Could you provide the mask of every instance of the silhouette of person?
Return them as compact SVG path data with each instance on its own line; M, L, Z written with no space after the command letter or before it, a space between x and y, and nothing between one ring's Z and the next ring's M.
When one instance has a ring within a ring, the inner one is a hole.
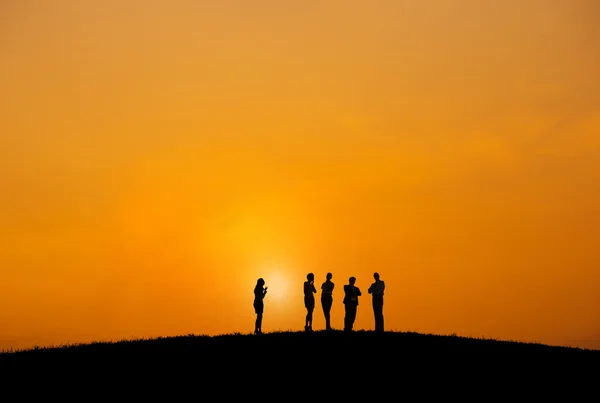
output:
M315 305L315 300L314 293L317 292L314 285L314 274L310 272L307 276L307 281L304 282L304 302L307 312L305 320L305 331L313 331L312 327L313 313Z
M353 330L353 326L356 318L358 302L358 297L362 295L362 294L359 288L355 286L356 278L353 276L349 278L349 284L344 285L344 291L345 295L343 301L345 307L344 330L350 332Z
M375 332L384 332L384 321L383 312L384 296L385 284L383 280L380 280L380 275L376 271L373 276L375 280L368 289L368 293L372 295L372 301L374 314L375 324Z
M335 284L331 281L332 277L332 273L327 273L326 277L326 281L321 285L321 303L325 318L326 324L326 330L332 330L330 320L330 313L333 301L332 295Z
M264 302L263 300L266 295L268 287L264 287L265 283L264 278L259 278L256 285L254 289L254 301L253 306L255 310L257 317L256 317L254 334L262 334L262 322L264 307Z

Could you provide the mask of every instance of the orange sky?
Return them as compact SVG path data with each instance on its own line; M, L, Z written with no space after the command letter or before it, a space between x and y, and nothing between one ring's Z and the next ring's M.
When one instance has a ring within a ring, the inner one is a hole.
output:
M342 287L353 274L365 294L375 269L387 283L386 329L506 339L600 348L600 27L597 0L421 0L329 1L227 0L208 2L185 0L0 0L0 350L42 345L189 334L249 333L253 330L252 290L258 277L264 277L268 286L263 331L303 329L302 285L307 272L315 272L317 287L331 270L335 285L332 326L343 327ZM373 329L373 316L368 295L362 298L355 327ZM324 328L323 312L316 306L314 329Z

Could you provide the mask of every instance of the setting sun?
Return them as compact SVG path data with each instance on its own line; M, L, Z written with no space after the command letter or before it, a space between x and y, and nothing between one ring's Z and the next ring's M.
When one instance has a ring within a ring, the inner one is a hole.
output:
M285 271L281 269L275 269L271 271L267 271L265 277L266 285L268 288L268 294L269 302L272 301L275 306L289 302L290 282Z

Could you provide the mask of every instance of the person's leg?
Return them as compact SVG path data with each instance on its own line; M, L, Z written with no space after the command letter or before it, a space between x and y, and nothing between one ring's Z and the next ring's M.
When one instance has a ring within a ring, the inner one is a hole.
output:
M382 314L383 306L383 299L381 298L374 298L373 301L373 308L375 320L375 331L383 331L383 312Z
M379 312L378 310L379 316L379 331L383 332L384 330L384 325L383 306L383 299L382 297L379 307Z
M345 304L344 307L345 307L344 326L344 331L348 331L350 330L349 323L350 313L350 309L348 304Z
M374 317L374 321L375 325L374 330L377 331L378 331L379 327L379 318L380 320L379 311L379 305L377 299L374 298L372 302Z
M255 333L262 333L262 318L263 314L262 313L258 313L257 316L255 324Z
M357 306L353 304L350 304L349 326L349 330L353 331L353 326L356 318L357 308Z
M327 303L326 301L322 296L321 300L321 304L325 319L326 323L326 328L327 326L328 321L327 318L328 314L327 313Z
M333 303L333 299L330 299L328 303L327 312L327 324L328 330L332 330L331 321L331 311Z
M309 310L308 306L306 306L307 314L306 312L305 321L305 331L308 331L309 321Z
M323 300L322 301L323 309L326 322L326 330L331 330L330 315L330 313L332 305L332 300L331 298L327 298Z
M378 326L378 322L377 305L375 299L373 299L372 304L374 319L374 330L376 331Z

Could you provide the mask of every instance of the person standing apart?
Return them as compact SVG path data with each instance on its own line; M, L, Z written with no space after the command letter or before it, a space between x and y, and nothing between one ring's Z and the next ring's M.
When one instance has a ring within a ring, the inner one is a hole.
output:
M307 276L307 281L304 282L304 302L307 312L305 320L305 331L313 331L312 327L313 313L315 305L315 299L314 295L317 291L314 285L314 274L310 272Z
M265 283L264 279L259 278L256 285L254 289L254 302L253 304L257 317L256 317L254 334L262 334L262 322L264 307L264 302L263 300L266 295L268 287L264 287Z
M345 295L343 301L345 307L344 330L345 331L349 332L353 331L353 326L356 318L358 302L358 297L362 295L362 294L359 288L355 286L356 278L353 276L349 278L349 284L344 285L344 291Z
M326 277L326 281L321 285L321 303L325 318L326 324L326 330L328 331L332 330L330 320L330 313L333 301L332 295L335 284L331 281L332 277L332 273L327 273Z
M383 280L380 280L380 275L376 271L373 276L375 280L368 289L368 293L372 295L372 301L374 314L375 324L375 332L384 332L384 324L383 309L385 284Z

